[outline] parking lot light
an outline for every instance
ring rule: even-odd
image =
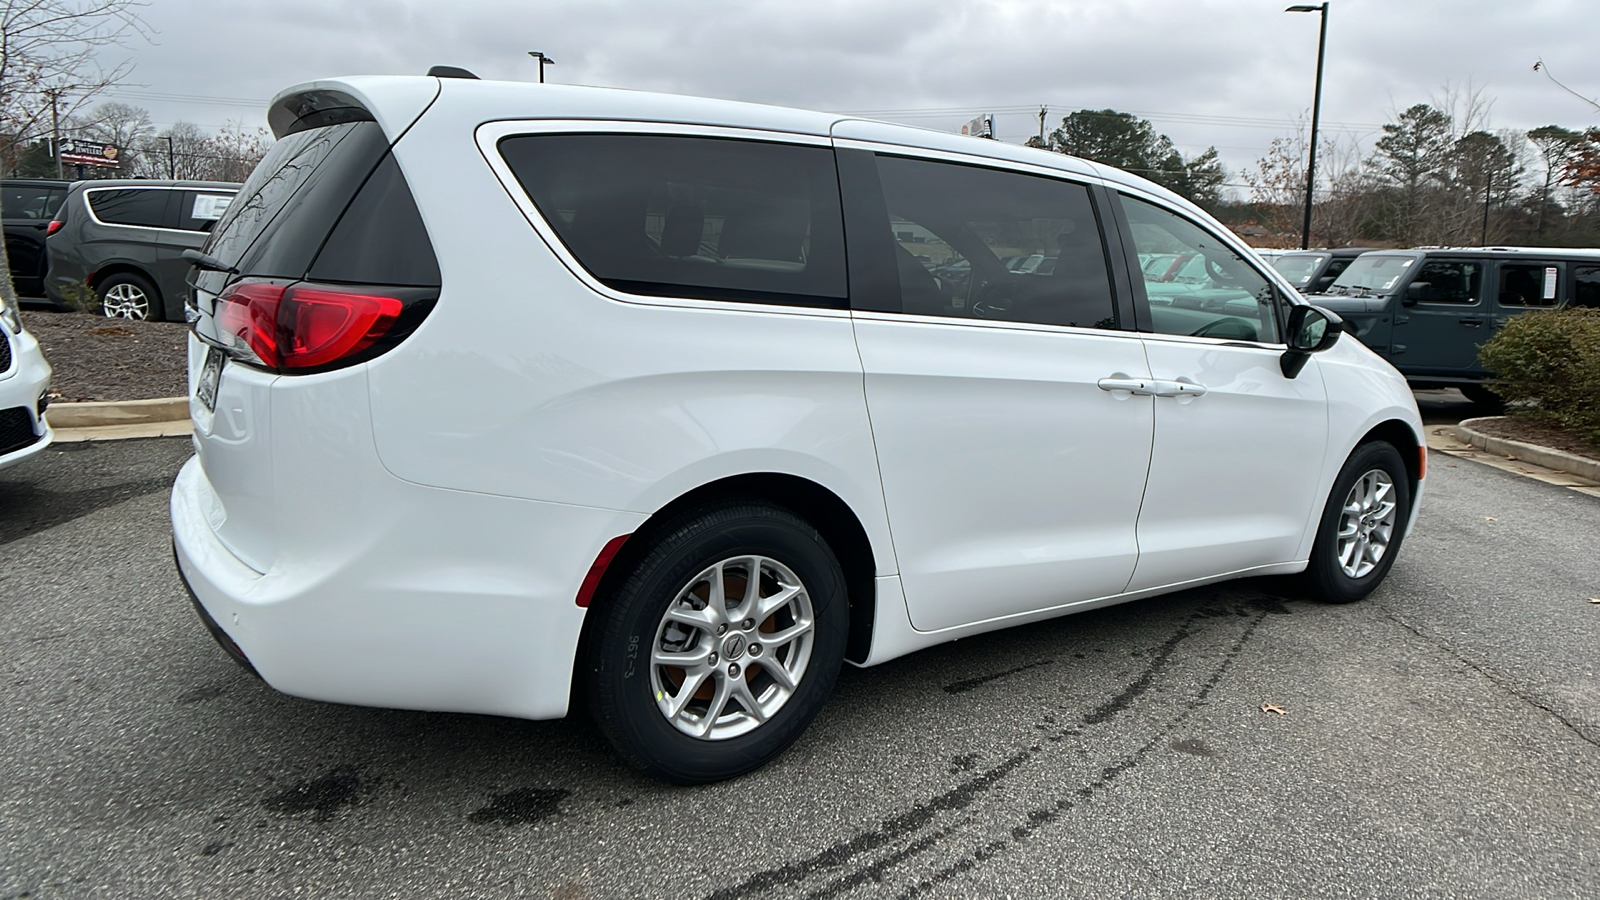
[[[1308,249],[1312,218],[1315,166],[1323,75],[1323,71],[1329,2],[1316,5],[1294,5],[1286,8],[1286,12],[1319,12],[1321,17],[1318,54],[1317,59],[1308,162],[1307,183],[1301,249]]]

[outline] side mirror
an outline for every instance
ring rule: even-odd
[[[1412,306],[1419,302],[1425,302],[1433,299],[1433,290],[1430,282],[1412,282],[1401,297],[1402,305],[1408,307]]]
[[[1318,307],[1297,305],[1290,308],[1286,332],[1286,342],[1289,348],[1280,359],[1280,368],[1286,378],[1294,378],[1303,369],[1311,354],[1325,350],[1332,346],[1344,330],[1344,321],[1333,312]]]

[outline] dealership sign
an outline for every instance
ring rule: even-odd
[[[65,164],[95,166],[113,168],[118,167],[121,148],[109,143],[76,139],[65,139],[60,144],[60,161]]]

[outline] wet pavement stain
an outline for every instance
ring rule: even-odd
[[[342,809],[359,804],[361,791],[365,786],[352,767],[338,767],[318,779],[301,782],[262,801],[262,806],[268,810],[286,815],[312,814],[315,821],[322,822],[330,820]]]
[[[1173,741],[1169,747],[1176,751],[1197,756],[1214,758],[1221,755],[1200,740],[1193,738]]]
[[[978,771],[948,791],[929,798],[849,839],[839,841],[807,857],[748,875],[741,882],[709,893],[706,900],[732,900],[769,895],[777,889],[804,882],[832,870],[840,872],[834,880],[806,894],[813,898],[833,898],[868,883],[882,884],[888,869],[937,847],[954,832],[955,825],[940,827],[935,823],[941,814],[963,810],[983,797],[1044,750],[1038,745],[1018,751],[986,770]],[[1266,617],[1268,609],[1245,614],[1251,619],[1206,679],[1149,741],[1105,765],[1097,776],[1046,805],[1028,812],[1006,837],[986,843],[905,888],[897,897],[908,900],[956,879],[1006,852],[1013,845],[1058,821],[1080,804],[1088,803],[1169,740],[1192,712],[1205,704]],[[1214,617],[1192,612],[1168,639],[1149,653],[1149,663],[1117,695],[1082,716],[1081,725],[1062,728],[1050,739],[1076,737],[1082,728],[1103,723],[1129,708],[1163,674],[1178,646],[1195,633],[1198,623]],[[907,842],[874,863],[860,864],[861,856],[903,841]]]
[[[531,825],[561,815],[560,802],[570,795],[570,791],[563,789],[540,789],[525,788],[494,795],[488,805],[472,813],[467,819],[476,824],[499,824],[504,826]]]
[[[222,696],[225,692],[225,688],[217,686],[194,689],[177,698],[177,704],[185,705],[203,702]]]
[[[946,693],[957,694],[969,691],[995,680],[1043,666],[1050,665],[1053,661],[1048,659],[1033,662],[1002,671],[956,682],[943,686]]]
[[[982,757],[977,753],[969,753],[952,757],[951,764],[950,774],[958,774],[961,772],[974,771],[977,761]]]

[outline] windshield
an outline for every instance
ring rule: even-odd
[[[1326,293],[1356,296],[1367,296],[1384,295],[1394,290],[1404,275],[1416,261],[1417,257],[1380,255],[1368,253],[1359,257],[1346,268],[1328,289]]]
[[[1327,254],[1297,254],[1280,256],[1272,261],[1274,268],[1282,274],[1297,288],[1305,287],[1324,262],[1331,257]]]

